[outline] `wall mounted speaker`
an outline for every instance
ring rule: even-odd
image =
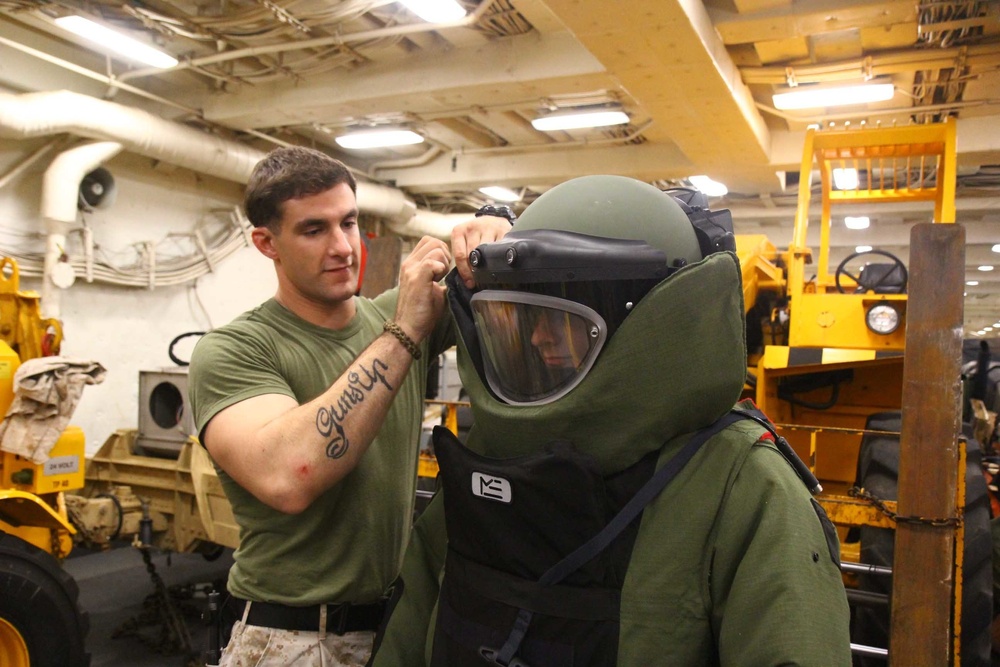
[[[100,167],[86,174],[80,183],[78,201],[78,209],[88,212],[107,208],[113,204],[116,194],[116,186],[112,174],[106,169]]]

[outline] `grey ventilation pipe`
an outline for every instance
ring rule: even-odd
[[[0,93],[0,138],[23,139],[65,133],[87,138],[117,142],[127,151],[199,172],[245,184],[254,166],[265,154],[259,150],[160,118],[148,112],[69,91],[50,91],[13,95]],[[450,235],[453,217],[418,210],[414,202],[397,189],[370,183],[358,183],[358,205],[360,210],[387,218],[391,229],[398,234],[406,236],[432,235],[446,240]],[[75,192],[72,200],[75,208]]]

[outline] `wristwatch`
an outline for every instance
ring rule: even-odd
[[[506,205],[496,206],[491,204],[487,204],[476,211],[475,217],[488,216],[501,217],[506,218],[513,226],[513,224],[517,217],[516,215],[510,207]]]

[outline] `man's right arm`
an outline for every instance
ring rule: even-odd
[[[267,393],[242,400],[216,413],[202,430],[202,441],[216,463],[238,483],[262,502],[282,512],[297,514],[309,506],[318,496],[352,472],[377,433],[414,359],[397,337],[386,332],[374,340],[321,395],[303,405],[283,394]],[[418,344],[432,331],[444,308],[444,286],[437,282],[448,269],[450,256],[443,242],[425,238],[418,244],[401,268],[400,293],[395,319],[406,335]]]

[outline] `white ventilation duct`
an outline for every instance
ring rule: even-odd
[[[122,144],[125,150],[199,172],[242,183],[246,182],[254,165],[265,154],[252,148],[165,120],[145,111],[67,91],[53,91],[16,95],[0,95],[0,138],[29,138],[64,133],[100,140],[111,140]]]
[[[57,287],[56,272],[66,245],[66,235],[76,222],[79,188],[84,176],[120,152],[124,147],[119,143],[107,141],[83,145],[64,151],[55,158],[44,175],[41,208],[41,214],[44,228],[47,234],[41,297],[42,318],[58,318],[60,314],[60,291]],[[71,285],[72,276],[70,272],[68,279]],[[69,285],[60,281],[62,288]]]
[[[390,219],[387,226],[394,232],[403,236],[414,236],[418,237],[426,235],[435,237],[446,241],[450,239],[451,230],[458,224],[472,220],[475,214],[467,213],[443,214],[426,210],[417,210],[414,216],[404,223],[395,223]]]
[[[266,154],[259,150],[160,118],[148,112],[68,91],[51,91],[14,95],[0,93],[0,138],[22,139],[66,133],[93,139],[118,142],[127,151],[202,173],[245,184],[254,166]],[[428,211],[418,212],[415,203],[399,190],[370,183],[358,183],[358,204],[360,211],[386,217],[393,232],[406,236],[432,235],[444,239],[448,238],[456,216],[439,216]],[[75,191],[72,200],[75,211],[76,197]],[[419,225],[410,226],[411,220]]]

